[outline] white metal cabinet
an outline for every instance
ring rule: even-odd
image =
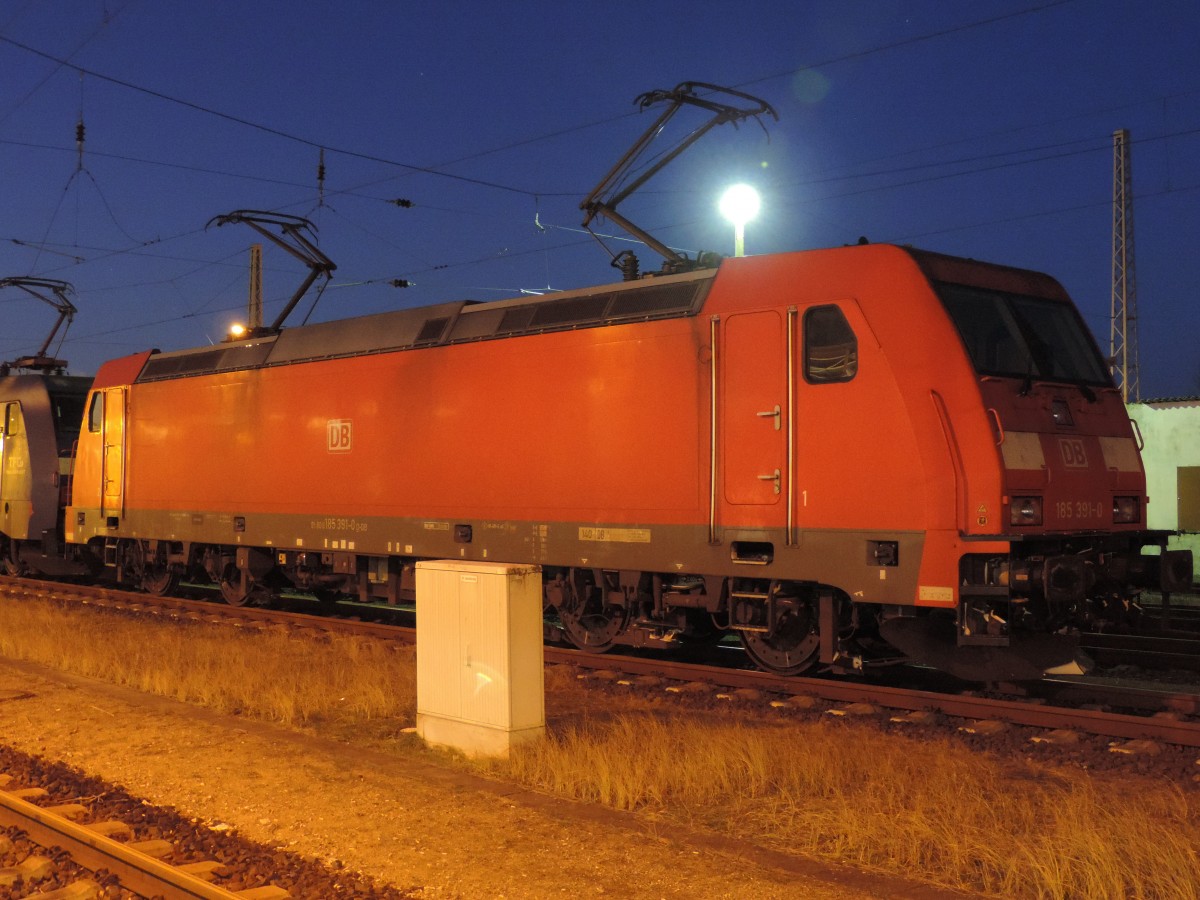
[[[417,620],[417,732],[429,743],[454,747],[469,755],[505,755],[513,744],[542,736],[545,726],[541,571],[535,566],[455,560],[423,561],[416,566]]]

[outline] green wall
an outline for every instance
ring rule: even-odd
[[[1200,467],[1200,399],[1129,403],[1129,414],[1136,422],[1144,441],[1142,456],[1147,476],[1147,493],[1150,499],[1146,524],[1151,528],[1174,531],[1179,529],[1180,494],[1178,470],[1183,467]],[[1188,532],[1171,539],[1170,547],[1191,548],[1196,559],[1200,561],[1200,533]]]

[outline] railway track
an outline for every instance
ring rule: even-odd
[[[1081,647],[1101,666],[1130,665],[1146,669],[1200,672],[1200,636],[1185,633],[1170,635],[1153,635],[1149,636],[1101,633],[1088,635],[1082,640]]]
[[[712,684],[723,689],[780,697],[810,697],[837,704],[867,704],[895,712],[931,712],[966,721],[996,721],[1047,729],[1072,729],[1081,733],[1128,740],[1150,740],[1187,747],[1200,747],[1200,722],[1185,717],[1200,714],[1200,694],[1160,687],[1154,688],[1096,682],[1084,679],[1054,680],[1027,686],[1002,686],[1024,697],[983,696],[972,692],[953,693],[856,681],[801,677],[785,678],[753,670],[722,669],[714,671],[712,667],[622,656],[595,657],[578,651],[547,648],[546,660],[569,663],[592,670],[618,670],[629,675]],[[1094,709],[1098,705],[1142,710],[1142,714]]]
[[[0,850],[4,856],[20,857],[20,861],[0,870],[0,887],[23,892],[12,896],[50,896],[74,900],[118,896],[130,896],[168,900],[285,900],[293,895],[289,891],[271,884],[233,891],[212,882],[216,878],[230,883],[240,881],[230,867],[213,859],[193,859],[175,864],[164,860],[182,855],[179,845],[164,839],[135,839],[135,826],[124,820],[94,815],[95,798],[74,797],[54,799],[45,788],[19,785],[10,774],[0,772],[0,828],[11,829],[14,836],[0,836]]]
[[[149,803],[108,782],[64,764],[0,746],[0,896],[6,900],[29,897],[57,900],[134,900],[141,897],[162,900],[198,900],[236,898],[243,900],[285,900],[289,897],[328,900],[400,900],[411,895],[406,889],[378,884],[338,866],[328,867],[289,851],[248,840],[226,825],[207,823]]]
[[[1200,747],[1200,688],[1125,683],[1084,677],[1051,679],[1042,682],[1000,686],[986,694],[932,673],[908,671],[903,677],[933,681],[933,689],[847,678],[786,677],[746,667],[745,658],[732,652],[723,664],[687,662],[667,658],[611,653],[600,655],[548,645],[544,649],[546,662],[570,665],[593,671],[615,670],[633,677],[652,677],[670,685],[701,683],[719,691],[753,692],[769,699],[803,696],[840,704],[867,704],[897,712],[930,712],[966,721],[997,721],[1036,728],[1061,729],[1125,740],[1146,740],[1186,747]],[[389,641],[414,642],[415,628],[283,610],[228,606],[204,600],[161,598],[109,589],[17,579],[0,579],[3,590],[25,596],[76,602],[146,614],[257,627],[273,625],[312,631],[350,633]]]

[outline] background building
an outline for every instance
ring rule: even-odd
[[[1147,476],[1147,491],[1150,501],[1147,512],[1148,527],[1182,532],[1171,540],[1171,547],[1191,548],[1195,558],[1200,560],[1200,398],[1177,398],[1128,404],[1129,415],[1136,421],[1145,444],[1142,454]]]

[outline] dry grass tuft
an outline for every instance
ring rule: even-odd
[[[769,724],[705,719],[657,710],[608,718],[586,717],[596,697],[580,693],[574,678],[559,668],[546,677],[552,706],[571,711],[573,724],[559,725],[540,743],[520,746],[511,759],[486,764],[487,772],[559,795],[718,832],[798,854],[817,855],[997,896],[1051,898],[1190,898],[1200,900],[1200,814],[1196,797],[1143,778],[1103,779],[1075,771],[1000,761],[945,741],[914,741],[844,722]],[[361,739],[366,721],[398,720],[409,724],[416,715],[414,650],[338,636],[317,639],[199,624],[179,626],[39,602],[0,600],[0,655],[32,661],[184,701],[290,725],[352,730]]]

